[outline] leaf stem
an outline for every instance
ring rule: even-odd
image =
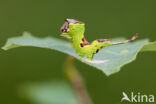
[[[72,56],[68,56],[65,63],[65,74],[66,74],[74,89],[76,93],[76,96],[77,94],[79,100],[79,104],[93,104],[90,98],[91,97],[89,97],[84,84],[82,76],[80,74],[74,66],[73,63],[74,57]]]

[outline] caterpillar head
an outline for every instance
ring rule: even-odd
[[[73,34],[77,33],[75,32],[79,32],[83,31],[84,33],[84,23],[76,20],[74,19],[66,19],[65,22],[60,29],[61,32],[63,33],[60,35],[66,38],[71,39]]]

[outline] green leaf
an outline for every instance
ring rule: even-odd
[[[151,42],[143,46],[144,47],[140,50],[142,51],[156,51],[156,42]]]
[[[62,82],[58,81],[53,82],[55,81],[51,82],[37,83],[29,84],[25,84],[22,86],[20,88],[19,93],[20,91],[20,96],[29,100],[35,103],[36,104],[78,104],[78,100],[75,93],[70,85],[69,86],[67,82],[60,81]]]
[[[27,46],[32,46],[36,47],[52,49],[71,55],[75,57],[79,60],[102,71],[107,75],[109,75],[118,72],[122,66],[131,62],[135,59],[137,55],[140,50],[145,51],[156,51],[156,42],[150,43],[148,43],[148,39],[146,39],[140,40],[125,44],[110,46],[106,47],[102,49],[96,54],[95,55],[93,61],[90,61],[85,58],[79,58],[77,54],[75,53],[73,47],[72,49],[71,43],[66,41],[50,37],[44,38],[39,38],[35,37],[30,34],[25,32],[23,36],[11,38],[9,39],[8,40],[6,44],[2,49],[6,50],[11,49],[16,47]],[[115,41],[120,41],[124,39],[122,38],[118,38],[120,39],[112,39]]]

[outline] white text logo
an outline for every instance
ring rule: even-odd
[[[121,102],[125,101],[132,102],[154,102],[154,95],[150,95],[142,94],[139,92],[135,94],[132,92],[131,93],[129,96],[124,92],[123,93],[122,92],[123,96],[121,100]]]

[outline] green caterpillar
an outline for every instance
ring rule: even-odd
[[[134,40],[138,37],[137,34],[131,38],[131,39],[120,42],[117,42],[115,43],[108,39],[102,39],[94,40],[94,41],[90,43],[86,40],[84,36],[85,28],[85,24],[82,22],[72,19],[66,19],[64,24],[63,25],[60,30],[61,30],[62,34],[60,35],[72,41],[72,46],[75,50],[76,53],[79,53],[79,56],[82,57],[86,56],[88,58],[86,59],[92,60],[94,55],[95,54],[101,49],[104,47],[114,45],[127,43]]]

